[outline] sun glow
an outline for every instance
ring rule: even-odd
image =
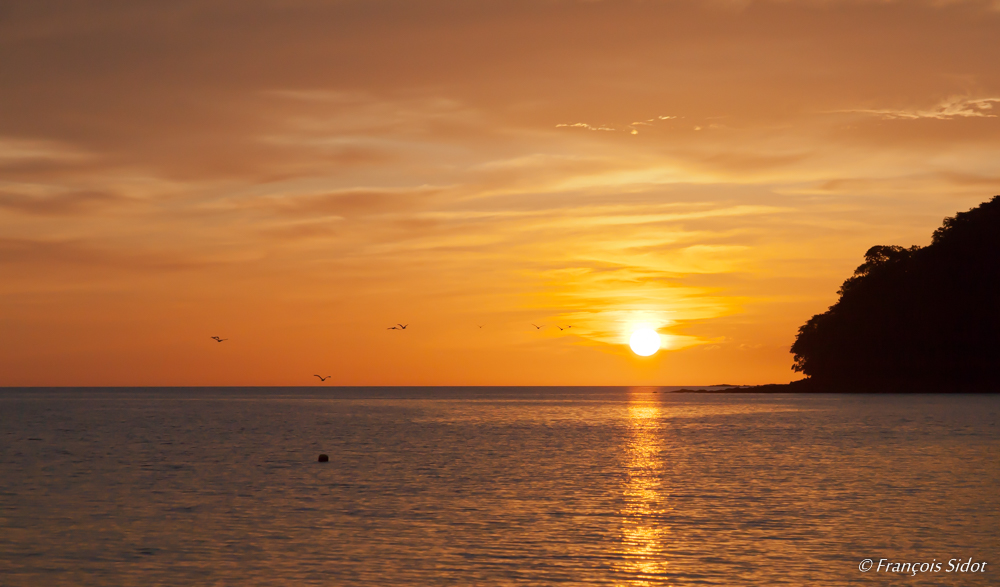
[[[641,328],[634,331],[630,337],[629,344],[633,352],[640,356],[648,356],[652,355],[658,351],[661,345],[660,336],[656,331],[650,328]]]

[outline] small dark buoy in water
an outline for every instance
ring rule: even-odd
[[[318,458],[318,462],[327,462],[330,460],[329,459],[328,455],[324,454],[320,454]]]

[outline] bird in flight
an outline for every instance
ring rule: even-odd
[[[539,326],[532,323],[532,327],[533,325],[536,329],[540,329],[545,326],[543,325]]]
[[[408,324],[406,325],[398,324],[397,322],[397,327],[398,325],[400,329],[405,330],[407,328]]]
[[[325,382],[325,380],[333,376],[328,376],[324,377],[317,374],[318,375],[313,375],[317,377],[322,381],[320,382]]]
[[[561,327],[557,325],[557,329],[558,327],[560,331],[561,331],[572,328],[572,326]]]
[[[482,329],[484,325],[478,325],[477,324],[478,328]]]
[[[397,330],[400,329],[395,326],[391,327],[387,327],[387,329]]]
[[[221,343],[222,342],[227,340],[229,339],[225,339],[218,337],[220,336],[213,336],[209,338],[216,340],[216,341]]]

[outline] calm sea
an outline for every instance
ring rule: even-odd
[[[999,585],[1000,567],[1000,396],[673,394],[669,388],[187,388],[149,389],[0,390],[0,585],[334,585],[339,586],[524,585]],[[928,563],[927,572],[886,572],[885,563]],[[985,572],[946,571],[970,560],[987,563]],[[862,560],[883,561],[882,570],[859,571]]]

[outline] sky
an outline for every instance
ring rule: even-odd
[[[0,2],[0,385],[311,385],[332,374],[324,385],[687,385],[780,383],[796,379],[789,350],[799,326],[837,301],[837,290],[873,245],[926,245],[942,220],[1000,192],[1000,0],[250,0],[61,2]],[[664,347],[652,357],[637,357],[626,345],[631,332],[642,326],[657,329]]]

